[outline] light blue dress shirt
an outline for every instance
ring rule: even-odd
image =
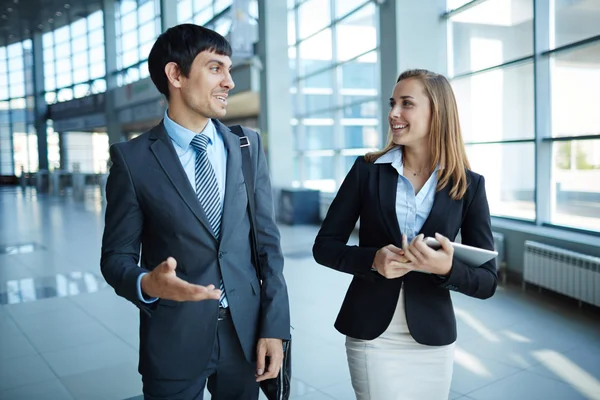
[[[399,227],[401,232],[407,235],[409,243],[419,233],[431,211],[434,202],[438,180],[437,177],[438,166],[432,173],[417,195],[414,188],[409,180],[403,175],[404,169],[402,159],[402,153],[400,147],[396,147],[376,160],[374,164],[391,164],[397,171],[399,175],[396,194],[396,213]]]
[[[190,183],[194,191],[196,191],[195,182],[195,164],[197,151],[191,146],[191,141],[197,133],[190,130],[178,124],[169,118],[167,109],[165,112],[163,123],[166,131],[169,136]],[[215,172],[218,185],[221,205],[221,210],[223,206],[226,178],[227,153],[223,138],[216,128],[213,122],[209,119],[207,125],[201,133],[209,137],[209,142],[207,148],[207,155],[212,166]],[[142,302],[151,303],[157,300],[157,298],[145,299],[141,289],[141,280],[145,272],[138,277],[137,286],[138,297]]]

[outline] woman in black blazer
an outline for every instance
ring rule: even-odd
[[[358,158],[346,177],[331,205],[313,246],[313,256],[319,264],[354,275],[335,324],[336,329],[347,336],[346,347],[353,386],[358,399],[371,400],[386,399],[447,399],[452,375],[456,322],[449,290],[485,300],[493,295],[497,285],[495,259],[475,269],[454,258],[451,243],[461,230],[462,243],[493,251],[494,245],[483,177],[470,170],[460,130],[457,108],[452,88],[444,76],[424,70],[409,70],[399,76],[390,101],[388,144],[383,150]],[[347,241],[360,217],[359,246],[348,246]],[[443,246],[435,252],[424,243],[423,237],[435,237]]]

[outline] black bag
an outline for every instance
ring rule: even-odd
[[[258,245],[255,224],[254,174],[250,157],[250,153],[249,149],[250,143],[241,126],[236,125],[230,127],[231,131],[240,137],[240,145],[242,156],[242,170],[244,177],[246,186],[248,201],[248,211],[250,219],[252,246],[252,256],[259,281],[262,285],[262,266],[258,250]],[[276,378],[263,381],[260,384],[261,389],[269,400],[289,400],[291,389],[291,338],[290,341],[283,341],[283,365],[279,374]]]

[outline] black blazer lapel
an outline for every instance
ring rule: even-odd
[[[149,137],[152,142],[150,148],[164,172],[172,183],[178,193],[189,208],[210,234],[214,238],[214,234],[212,228],[199,202],[194,189],[193,189],[176,153],[162,122],[158,126],[153,129]]]
[[[396,211],[396,201],[398,178],[398,174],[391,164],[383,164],[378,168],[379,174],[379,180],[378,184],[380,207],[384,224],[390,236],[393,240],[393,244],[400,248],[402,244],[400,229],[398,225],[398,221]]]
[[[436,230],[440,225],[446,221],[446,217],[450,211],[450,206],[455,202],[451,199],[449,194],[451,187],[451,181],[441,191],[437,191],[435,195],[433,206],[429,215],[419,233],[423,233],[426,237],[429,236],[433,237],[436,232]]]

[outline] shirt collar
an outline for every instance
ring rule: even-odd
[[[401,149],[398,145],[391,150],[384,154],[375,161],[375,164],[391,164],[398,172],[401,176],[403,173],[402,154]]]
[[[190,143],[197,133],[190,130],[180,125],[168,117],[168,110],[165,110],[164,119],[163,123],[169,137],[180,147],[185,150],[189,147]],[[209,138],[209,144],[215,143],[216,130],[214,124],[210,118],[207,124],[201,133],[205,135]]]

